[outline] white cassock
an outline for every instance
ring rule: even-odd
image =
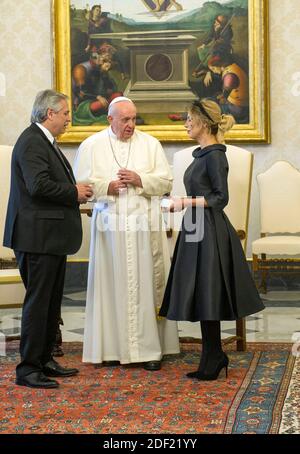
[[[123,364],[160,360],[164,354],[174,354],[179,352],[178,330],[176,322],[157,318],[157,313],[161,303],[169,270],[170,262],[166,233],[162,228],[162,218],[159,207],[159,197],[171,191],[172,183],[172,174],[160,143],[152,136],[136,130],[130,141],[119,141],[109,127],[85,140],[79,148],[75,162],[74,171],[78,182],[92,182],[96,202],[93,209],[84,337],[83,361],[95,363],[116,360]],[[134,171],[141,177],[143,188],[129,186],[124,194],[116,197],[107,195],[109,183],[117,178],[117,174],[121,167]]]

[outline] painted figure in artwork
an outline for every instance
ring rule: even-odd
[[[241,66],[239,66],[231,57],[223,58],[219,56],[213,56],[208,62],[209,72],[206,74],[216,74],[222,78],[222,86],[219,92],[216,96],[216,100],[219,104],[223,113],[234,115],[235,120],[241,123],[247,123],[249,120],[249,85],[248,76]]]
[[[99,48],[93,47],[89,60],[76,65],[72,71],[73,103],[75,111],[73,117],[74,122],[81,124],[90,124],[100,120],[102,115],[107,113],[108,106],[114,97],[122,95],[122,92],[118,91],[117,86],[113,78],[109,76],[109,72],[113,64],[113,52],[110,45],[103,45]]]
[[[101,5],[100,4],[94,5],[91,9],[87,14],[88,24],[88,42],[87,46],[85,50],[87,52],[90,50],[92,45],[94,44],[91,38],[91,34],[107,33],[111,33],[111,29],[110,20],[108,17],[108,13],[102,11]]]
[[[175,0],[142,0],[145,5],[154,12],[164,12],[168,10],[169,10],[173,5],[177,12],[178,11],[182,11],[183,9],[182,5],[177,1]]]
[[[206,73],[207,65],[208,60],[213,56],[229,56],[232,52],[232,45],[233,33],[232,28],[230,23],[232,18],[229,20],[225,15],[219,15],[215,17],[213,24],[209,33],[207,37],[201,45],[197,49],[200,62],[193,72],[193,77],[199,77]]]

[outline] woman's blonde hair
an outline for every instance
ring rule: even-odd
[[[205,98],[194,102],[189,109],[189,112],[199,118],[208,128],[209,132],[217,137],[218,142],[223,143],[224,141],[224,134],[235,124],[235,120],[232,115],[228,115],[222,114],[221,108],[216,102]]]

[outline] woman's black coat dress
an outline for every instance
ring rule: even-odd
[[[185,217],[192,215],[196,217],[196,212],[199,208],[188,208],[183,219],[182,228],[177,240],[170,272],[162,305],[160,311],[160,315],[172,320],[198,321],[203,320],[234,320],[260,311],[264,308],[249,270],[241,244],[236,232],[223,210],[228,202],[228,187],[227,183],[228,169],[225,146],[221,144],[213,144],[202,149],[198,148],[193,151],[194,160],[185,172],[184,179],[187,195],[192,197],[204,196],[209,207],[204,209],[204,235],[201,241],[186,241],[187,235],[192,234],[186,227]]]

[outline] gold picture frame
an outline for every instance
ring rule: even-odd
[[[269,88],[268,10],[268,0],[244,0],[248,7],[247,29],[248,43],[248,93],[249,97],[248,112],[248,122],[237,123],[226,136],[226,141],[232,143],[270,143]],[[71,123],[68,129],[59,139],[63,143],[79,143],[92,134],[104,128],[105,124],[96,123],[88,124],[75,124],[76,110],[74,106],[74,91],[72,91],[72,74],[76,63],[80,65],[80,58],[73,61],[73,50],[71,42],[74,37],[74,28],[71,16],[74,12],[74,3],[79,4],[81,0],[52,0],[53,6],[54,74],[55,88],[69,96],[71,105]],[[160,55],[167,60],[169,53],[165,49],[170,39],[175,39],[171,32],[156,30],[150,30],[145,25],[145,31],[126,33],[113,30],[105,34],[108,44],[114,50],[119,47],[114,43],[123,38],[122,45],[131,47],[129,52],[130,64],[127,74],[127,87],[136,85],[137,91],[121,90],[126,96],[135,95],[138,100],[141,92],[147,95],[147,83],[143,89],[144,80],[137,81],[135,69],[132,61],[137,55],[136,49],[141,49],[141,43],[145,46],[147,58],[140,68],[145,68],[153,48],[149,47],[149,43],[160,42]],[[169,124],[165,124],[160,120],[155,121],[155,113],[160,111],[159,105],[153,102],[153,112],[148,115],[153,124],[141,120],[137,127],[163,141],[171,142],[176,141],[189,141],[184,126],[184,120],[170,123],[169,114],[165,114]],[[189,54],[187,50],[187,37],[198,39],[197,44],[201,44],[201,39],[197,38],[197,30],[187,30],[188,35],[175,36],[179,41],[178,49],[182,46],[180,61],[189,71],[183,70],[183,80],[179,80],[180,86],[190,86],[192,77],[190,69]],[[145,14],[152,14],[153,18],[161,17],[165,14],[171,14],[172,5],[184,4],[187,12],[189,1],[173,2],[166,0],[157,3],[152,0],[141,0],[139,4],[144,5]],[[171,94],[177,86],[170,78],[166,77],[160,83],[160,88],[170,90],[157,92],[161,97],[161,106],[170,103],[170,113],[175,112]],[[246,27],[238,26],[240,18],[233,14],[229,20],[236,36],[233,36],[233,48],[239,41],[238,31]],[[87,38],[96,42],[100,35],[86,33]],[[157,89],[157,77],[149,86],[152,97],[152,88]],[[153,5],[163,5],[164,10],[156,12]],[[220,8],[226,7],[226,0],[219,0]],[[93,0],[89,2],[91,8],[99,3]],[[174,68],[169,72],[176,71],[176,60],[174,56]],[[153,67],[157,68],[157,60],[153,60]],[[122,0],[122,6],[126,3],[133,0]],[[199,87],[200,82],[196,80],[195,86]],[[140,105],[144,106],[147,101],[143,100]],[[173,58],[172,48],[169,55]],[[120,2],[111,2],[113,6]],[[183,89],[181,96],[185,98]],[[82,48],[82,54],[87,50]],[[86,59],[81,55],[81,61]],[[124,70],[118,68],[119,73]],[[82,2],[85,7],[87,2]],[[111,14],[118,11],[110,11]],[[149,109],[152,101],[149,101]],[[137,103],[139,112],[139,100]],[[80,33],[84,36],[84,31]]]

